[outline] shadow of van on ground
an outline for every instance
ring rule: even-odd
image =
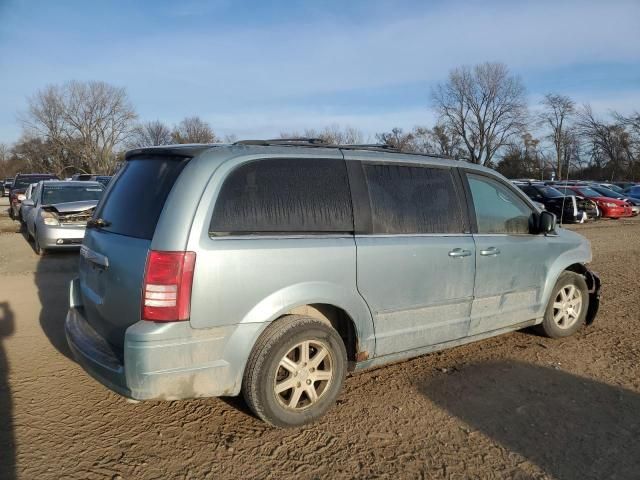
[[[605,384],[558,370],[515,361],[507,360],[473,365],[448,375],[441,375],[420,385],[420,391],[436,404],[481,433],[490,437],[507,449],[520,454],[557,479],[640,479],[640,394],[618,387]]]
[[[70,251],[51,253],[39,258],[35,273],[35,282],[41,307],[40,314],[40,324],[43,331],[53,346],[61,353],[73,361],[73,358],[65,337],[64,324],[69,304],[69,282],[78,275],[79,254],[77,250]]]
[[[5,339],[14,334],[15,325],[14,314],[8,302],[0,302],[0,478],[5,479],[12,480],[16,478],[15,464],[16,447],[14,430],[13,425],[13,405],[11,392],[9,384],[9,366],[8,357],[5,351],[4,344]]]

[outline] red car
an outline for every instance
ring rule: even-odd
[[[576,194],[593,200],[602,211],[602,216],[615,219],[623,217],[631,217],[633,213],[630,205],[625,201],[602,196],[602,195],[588,186],[572,185],[566,186],[553,186],[565,194]]]

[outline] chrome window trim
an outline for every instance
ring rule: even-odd
[[[436,233],[417,233],[413,234],[359,234],[355,235],[355,238],[390,238],[403,237],[401,238],[410,237],[471,237],[474,235],[471,233],[444,233],[440,234]]]

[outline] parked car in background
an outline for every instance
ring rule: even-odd
[[[605,187],[599,184],[589,184],[589,187],[596,191],[602,195],[610,198],[614,198],[625,202],[631,206],[633,216],[640,214],[640,200],[631,197],[624,194],[621,194],[615,191]]]
[[[71,282],[65,333],[76,360],[95,378],[122,395],[140,400],[242,395],[257,417],[282,428],[318,420],[335,402],[347,371],[377,366],[534,325],[550,337],[566,337],[593,320],[598,304],[599,279],[584,265],[592,260],[589,242],[575,232],[555,226],[554,214],[536,209],[530,199],[497,172],[474,164],[426,156],[402,154],[369,146],[305,146],[301,140],[247,141],[230,146],[187,145],[133,150],[90,221],[80,252],[79,277]]]
[[[101,176],[96,176],[95,181],[97,181],[101,183],[106,187],[110,182],[112,178],[112,176],[111,176],[99,175]]]
[[[640,185],[633,185],[635,186],[628,187],[624,192],[625,195],[635,200],[640,200]]]
[[[35,251],[39,255],[44,255],[50,250],[60,249],[79,248],[85,233],[86,225],[104,191],[105,187],[98,182],[56,181],[40,181],[34,191],[31,199],[23,201],[30,210],[25,220],[28,237],[33,238]]]
[[[9,194],[10,210],[10,216],[13,220],[17,220],[20,218],[19,214],[21,203],[25,198],[24,194],[26,190],[31,183],[36,183],[42,180],[52,180],[57,179],[57,176],[50,174],[17,174],[14,180]]]
[[[107,175],[83,174],[75,174],[70,180],[83,181],[97,181],[101,183],[106,187],[110,181],[112,177]]]
[[[603,187],[610,189],[619,194],[623,194],[624,193],[624,189],[612,183],[602,182],[597,182],[597,184]]]
[[[13,184],[14,178],[9,177],[4,179],[2,191],[2,196],[9,196],[11,188]]]
[[[578,208],[578,203],[574,195],[566,195],[552,187],[539,182],[527,182],[515,181],[514,184],[519,188],[531,199],[544,205],[545,209],[555,214],[557,218],[563,222],[572,223],[578,222],[579,223],[584,222],[587,218],[587,212]]]
[[[29,212],[33,207],[28,201],[26,206],[24,201],[32,199],[33,193],[38,184],[36,183],[31,183],[27,188],[24,195],[24,200],[22,201],[19,213],[19,219],[22,225],[25,225],[26,218]]]
[[[596,202],[602,213],[603,218],[604,217],[616,219],[623,217],[629,217],[633,215],[631,207],[627,202],[604,196],[599,193],[588,186],[584,185],[569,185],[565,186],[561,185],[554,185],[554,187],[564,194],[577,194]]]
[[[78,174],[74,174],[71,178],[71,180],[78,181],[95,181],[95,179],[97,175],[93,174],[89,174],[83,173],[85,174],[76,173]]]
[[[613,182],[614,184],[615,185],[621,188],[626,191],[629,188],[638,185],[638,183],[634,182]]]

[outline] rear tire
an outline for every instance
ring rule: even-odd
[[[340,336],[330,324],[313,318],[296,315],[289,315],[278,320],[265,331],[257,341],[249,358],[244,375],[242,391],[246,402],[257,417],[274,426],[284,428],[298,426],[315,421],[323,415],[333,406],[341,388],[346,372],[347,356],[344,344]]]
[[[555,285],[546,310],[542,324],[538,325],[538,331],[542,334],[551,338],[558,338],[567,337],[577,332],[584,323],[589,305],[589,296],[587,284],[583,276],[570,271],[563,271]]]

